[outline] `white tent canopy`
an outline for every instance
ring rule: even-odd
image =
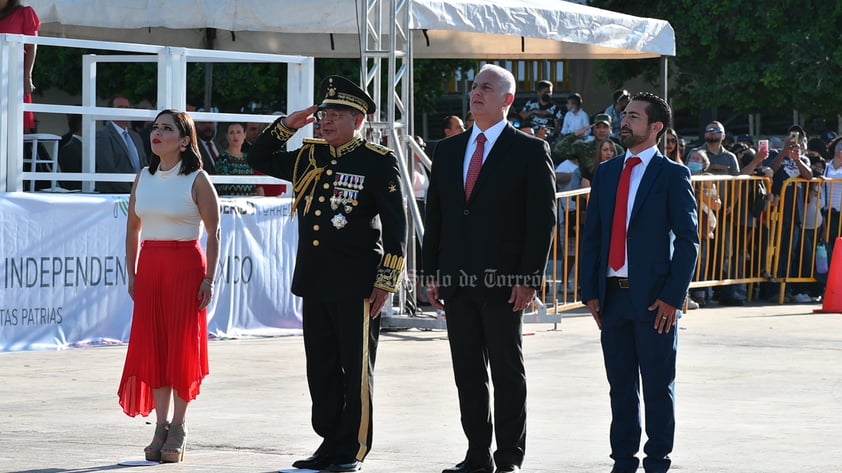
[[[316,57],[360,57],[356,1],[350,0],[322,0],[315,3],[298,0],[144,0],[28,0],[42,19],[42,35],[82,39],[109,40],[201,48],[206,46],[206,28],[218,29],[213,49],[304,55]],[[410,4],[410,26],[413,36],[413,56],[418,58],[529,59],[619,59],[652,58],[675,55],[674,31],[667,21],[630,16],[560,0],[408,0]]]

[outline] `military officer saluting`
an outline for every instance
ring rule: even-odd
[[[372,372],[379,334],[379,314],[389,294],[398,291],[403,273],[406,223],[403,195],[396,157],[390,149],[365,140],[361,133],[367,114],[375,113],[376,105],[367,93],[349,80],[338,76],[329,76],[321,84],[322,103],[278,119],[259,136],[246,158],[253,168],[265,174],[292,181],[294,190],[293,217],[298,218],[299,242],[292,291],[303,299],[303,326],[309,390],[311,395],[313,429],[324,440],[311,457],[293,462],[294,467],[338,472],[357,471],[370,449],[372,438]],[[318,121],[322,139],[305,139],[303,147],[293,151],[283,151],[284,144],[299,129]]]

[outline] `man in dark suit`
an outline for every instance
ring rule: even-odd
[[[104,127],[96,132],[96,173],[136,173],[149,164],[140,135],[129,128],[129,122],[125,120],[107,121]],[[106,182],[98,181],[95,187],[98,193],[131,193],[132,182]],[[127,97],[116,95],[109,99],[109,106],[116,108],[131,108],[131,103]]]
[[[426,229],[423,241],[423,267],[428,296],[433,305],[445,311],[455,379],[459,395],[462,426],[469,443],[465,459],[444,473],[491,473],[493,469],[491,450],[492,432],[496,429],[496,449],[493,459],[499,473],[519,471],[524,456],[526,429],[526,380],[522,349],[522,312],[532,300],[541,285],[556,220],[555,179],[547,143],[516,130],[505,118],[514,100],[515,80],[509,71],[494,65],[484,65],[475,79],[469,100],[476,125],[469,131],[440,141],[435,152],[427,198]],[[494,386],[494,423],[491,412],[487,370],[489,365]]]
[[[58,156],[59,166],[62,172],[80,173],[82,169],[82,116],[77,114],[69,114],[67,118],[69,130],[66,134],[62,136],[63,141],[67,137],[65,144],[60,147]],[[70,190],[81,190],[81,181],[60,181],[61,187]]]
[[[641,92],[634,97],[625,110],[620,137],[628,152],[597,167],[591,190],[580,261],[583,299],[600,329],[605,368],[610,387],[612,417],[610,440],[614,466],[611,473],[634,473],[638,467],[641,432],[639,385],[642,378],[647,440],[643,463],[646,473],[665,473],[669,468],[675,428],[675,367],[677,347],[677,308],[683,304],[695,268],[699,245],[695,197],[688,168],[664,157],[655,147],[671,121],[671,109],[660,97]]]
[[[217,174],[216,167],[216,163],[221,153],[215,139],[217,131],[217,122],[196,121],[196,127],[197,137],[199,141],[198,146],[202,158],[203,168],[208,174]],[[187,111],[194,111],[205,112],[204,108],[197,109],[193,106],[187,105]],[[218,109],[215,107],[211,107],[210,112],[217,113]]]

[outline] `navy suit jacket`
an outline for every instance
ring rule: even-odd
[[[424,278],[436,278],[442,298],[452,297],[458,288],[473,288],[496,302],[507,301],[514,285],[525,285],[539,289],[542,283],[556,219],[555,190],[555,176],[550,158],[549,146],[545,141],[528,135],[507,124],[488,154],[469,200],[465,199],[463,169],[470,131],[442,140],[436,146],[426,204],[425,232],[422,246]]]
[[[654,314],[647,309],[658,299],[678,308],[682,307],[695,270],[699,246],[697,223],[697,205],[689,171],[684,165],[675,163],[657,152],[646,169],[636,194],[627,230],[628,276],[633,304],[629,309],[629,317],[641,321],[653,320]],[[598,166],[592,184],[582,243],[582,253],[580,258],[583,302],[598,298],[601,308],[605,308],[606,282],[611,234],[617,190],[624,163],[623,155]]]

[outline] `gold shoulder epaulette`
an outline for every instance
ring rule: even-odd
[[[371,150],[377,152],[378,154],[385,155],[394,151],[390,148],[386,147],[379,144],[370,142],[366,142],[366,147]]]
[[[324,139],[314,138],[304,138],[303,141],[304,144],[309,144],[326,145],[327,143]]]

